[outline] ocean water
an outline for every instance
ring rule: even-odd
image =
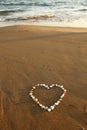
[[[68,26],[70,24],[72,26],[74,25],[79,26],[77,25],[84,27],[82,26],[87,27],[87,0],[0,0],[0,26],[8,24],[8,25],[13,24],[13,25],[18,24],[41,24],[43,25],[44,23],[48,25],[61,25]]]

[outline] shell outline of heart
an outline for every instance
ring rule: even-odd
[[[66,93],[66,89],[62,86],[64,85],[53,84],[49,86],[45,84],[38,84],[34,86],[32,86],[32,88],[29,93],[30,96],[40,107],[41,108],[49,112],[50,112],[55,109],[56,106],[58,106],[64,97]],[[37,98],[33,95],[33,91],[38,87],[45,87],[47,89],[53,88],[55,86],[60,88],[64,91],[63,92],[59,99],[52,105],[50,107],[46,106],[39,102],[38,98]]]

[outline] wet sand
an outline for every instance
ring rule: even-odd
[[[0,130],[87,130],[87,29],[75,28],[59,28],[55,27],[21,26],[15,26],[9,27],[0,28],[0,98],[1,96],[0,105],[0,114],[1,112],[0,121]],[[67,90],[66,94],[59,106],[58,106],[50,113],[43,110],[33,101],[29,95],[29,91],[30,91],[33,85],[38,83],[43,83],[49,85],[55,83],[62,84]],[[57,94],[54,89],[54,93],[52,97],[52,91],[48,93],[51,97],[53,100],[55,95]],[[45,95],[41,89],[42,94],[39,94],[39,98],[43,99]],[[48,101],[49,104],[52,101]],[[58,95],[59,97],[59,92]]]

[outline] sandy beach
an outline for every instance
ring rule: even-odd
[[[0,121],[0,130],[87,130],[87,29],[77,28],[65,28],[37,26],[13,26],[11,27],[6,27],[0,28],[0,99],[1,97],[0,104],[0,114],[1,112]],[[29,91],[30,91],[33,85],[38,83],[43,83],[49,85],[56,83],[63,85],[67,92],[60,105],[55,108],[52,112],[47,112],[42,109],[33,101],[29,95]],[[56,94],[57,94],[55,90],[53,96],[50,90],[48,95],[52,95],[52,100]],[[42,90],[40,96],[39,94],[39,98],[44,99]],[[45,94],[44,92],[44,96],[46,96]]]

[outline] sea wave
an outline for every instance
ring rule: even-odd
[[[87,22],[87,0],[66,0],[47,0],[15,0],[0,0],[0,25],[1,23],[1,22],[5,22],[10,23],[11,21],[16,23],[19,22],[23,21],[24,22],[56,22],[61,22],[61,23],[65,22],[69,23],[70,21],[71,23],[78,22]]]
[[[49,19],[55,17],[55,15],[41,15],[37,16],[30,17],[24,18],[21,19],[25,20],[40,20],[38,19],[42,20],[40,19],[46,19],[44,20]]]
[[[52,18],[56,16],[54,15],[40,15],[38,16],[25,17],[20,17],[16,18],[14,17],[6,18],[5,21],[31,21],[29,20],[34,21],[43,20],[47,20]]]
[[[83,8],[85,9],[80,9],[77,11],[82,11],[83,12],[87,11],[87,9]]]
[[[20,9],[16,10],[0,10],[0,15],[9,15],[10,13],[21,12],[24,10],[18,10]]]
[[[44,2],[40,3],[42,2],[37,3],[39,2],[34,2],[28,3],[24,2],[20,2],[14,3],[16,2],[12,2],[8,3],[10,2],[6,3],[2,2],[1,4],[0,2],[0,5],[5,6],[14,6],[12,5],[16,6],[14,5],[19,6],[52,6],[52,3],[48,3]]]

